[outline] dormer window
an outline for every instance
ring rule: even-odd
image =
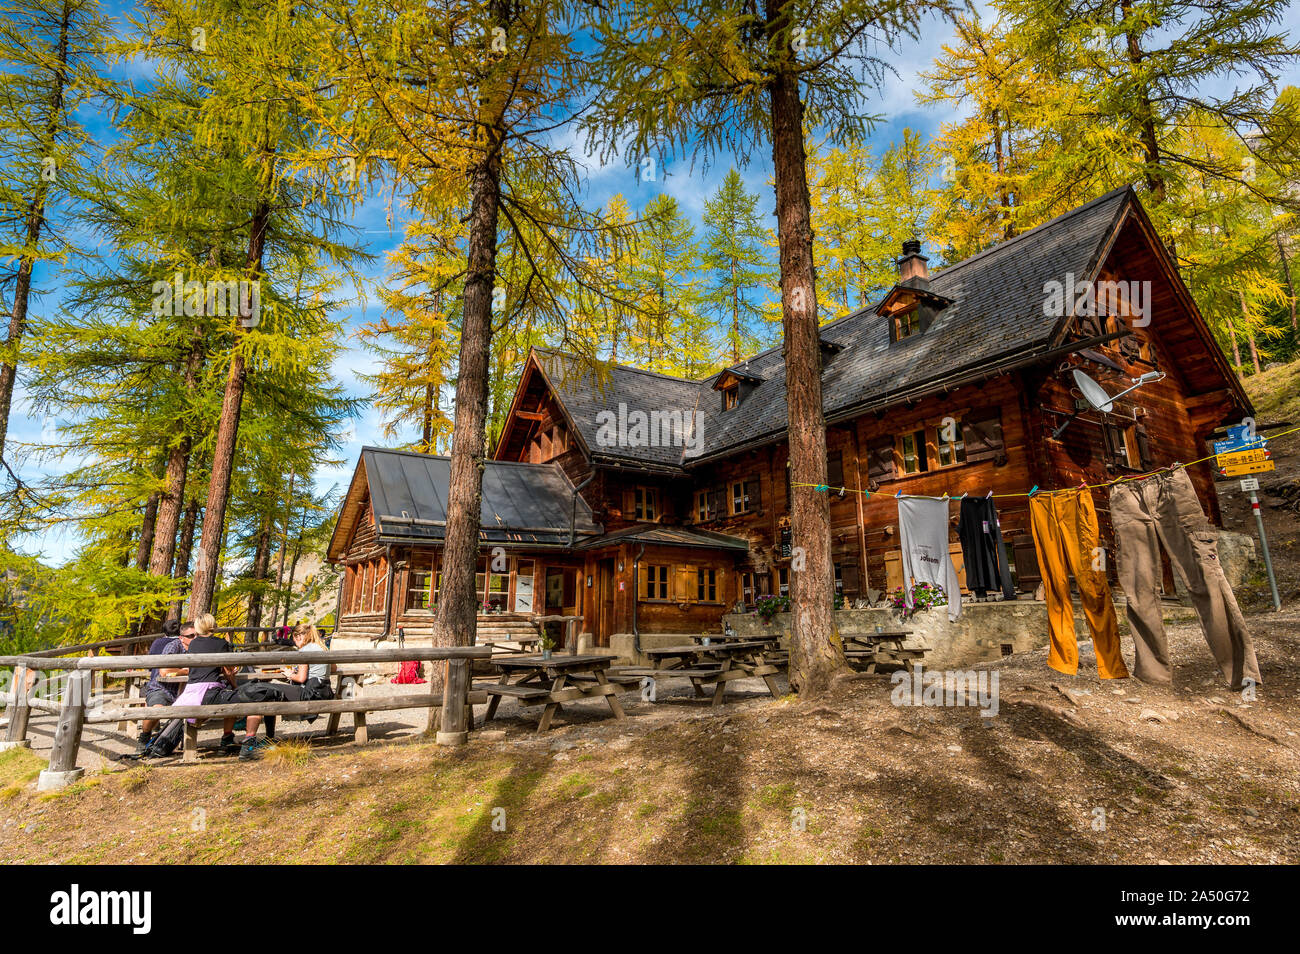
[[[729,368],[720,373],[714,383],[712,387],[720,393],[721,409],[724,412],[732,410],[739,406],[750,392],[760,383],[759,379],[738,368]]]
[[[901,340],[919,332],[921,328],[919,310],[919,306],[915,305],[893,316],[894,328],[894,340]]]

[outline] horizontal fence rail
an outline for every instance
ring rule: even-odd
[[[331,732],[340,712],[354,713],[357,741],[365,741],[365,712],[408,708],[430,708],[430,729],[439,710],[442,718],[436,738],[439,744],[456,745],[467,741],[470,722],[470,705],[476,701],[470,691],[470,660],[491,657],[491,646],[420,647],[381,649],[340,649],[326,652],[281,649],[192,654],[57,657],[48,653],[77,652],[91,648],[90,644],[29,654],[0,657],[0,667],[13,667],[12,691],[0,695],[9,707],[9,725],[1,749],[25,745],[31,710],[56,714],[58,718],[48,769],[40,774],[39,788],[60,788],[78,779],[83,771],[75,766],[84,725],[145,719],[209,719],[243,715],[331,715]],[[241,668],[246,665],[337,664],[410,661],[445,661],[448,667],[442,693],[292,702],[240,702],[212,705],[106,708],[92,703],[94,673],[104,673],[157,668],[191,669],[198,667]],[[26,685],[29,672],[43,673],[53,671],[67,673],[59,679],[66,683],[59,704],[34,696]],[[186,745],[197,739],[196,726],[186,726]]]

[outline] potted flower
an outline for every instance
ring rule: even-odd
[[[765,624],[770,624],[778,613],[788,610],[789,606],[789,598],[785,596],[765,595],[756,599],[755,610]]]
[[[907,603],[906,591],[904,587],[900,587],[891,592],[888,599],[890,605],[895,609],[902,611],[905,618],[925,609],[929,609],[936,606],[945,606],[949,602],[943,587],[922,581],[915,584],[912,589],[912,606],[909,611]]]
[[[543,630],[540,635],[541,656],[544,660],[548,660],[552,658],[552,652],[555,645],[555,641],[549,633]]]

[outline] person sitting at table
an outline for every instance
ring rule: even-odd
[[[162,635],[155,639],[148,650],[148,655],[168,655],[184,653],[195,634],[193,622],[170,619],[162,624]],[[151,669],[148,680],[143,688],[143,695],[147,706],[168,706],[174,703],[177,693],[168,685],[160,681],[160,677],[175,675],[182,670],[160,666]],[[155,731],[161,722],[156,719],[143,720],[136,755],[143,755],[149,748]]]
[[[220,705],[240,701],[235,686],[238,666],[219,666],[179,667],[174,672],[188,672],[187,685],[172,704],[176,706],[199,705]],[[229,642],[213,634],[217,624],[212,614],[204,614],[193,622],[194,635],[184,654],[195,655],[233,652]],[[177,720],[156,738],[145,753],[145,757],[163,757],[170,755],[180,741],[182,726],[181,720]],[[230,754],[240,749],[234,737],[235,717],[226,717],[223,721],[222,749]]]
[[[241,695],[248,701],[307,701],[333,699],[333,694],[329,679],[329,662],[301,663],[281,670],[289,682],[250,682],[241,688]],[[239,759],[247,761],[259,758],[266,747],[274,737],[276,717],[249,715],[246,724],[246,736],[240,750]],[[302,623],[293,628],[292,639],[294,647],[301,652],[325,652],[326,648],[316,627],[310,623]],[[261,740],[256,739],[256,728],[265,721],[265,737]],[[307,722],[315,721],[316,715],[307,716]]]

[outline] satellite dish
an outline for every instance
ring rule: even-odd
[[[1073,376],[1076,384],[1085,399],[1092,408],[1103,413],[1110,413],[1113,409],[1113,400],[1105,388],[1080,369],[1074,369]]]
[[[1077,367],[1072,371],[1076,386],[1082,394],[1086,402],[1092,409],[1104,414],[1112,413],[1116,400],[1147,383],[1162,380],[1166,373],[1159,371],[1146,372],[1137,378],[1131,379],[1132,385],[1114,396],[1110,395],[1103,386]],[[1052,435],[1054,439],[1059,437],[1080,412],[1076,410],[1059,426],[1054,431]]]

